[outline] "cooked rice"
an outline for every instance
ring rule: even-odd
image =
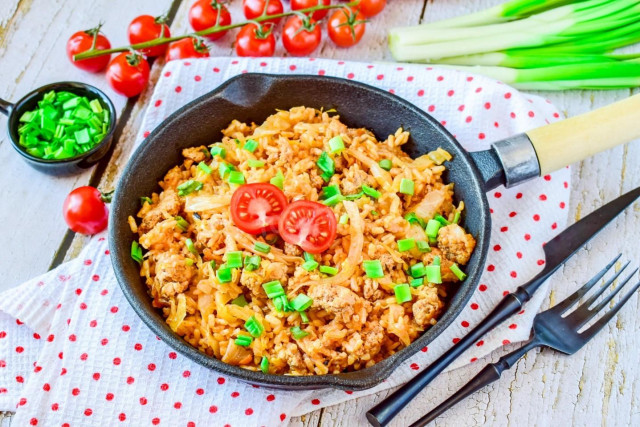
[[[444,183],[441,177],[446,168],[440,164],[451,156],[440,149],[413,160],[399,148],[408,141],[409,133],[400,129],[381,143],[365,128],[348,128],[335,114],[302,107],[272,114],[261,125],[232,122],[224,132],[220,145],[226,149],[226,160],[244,174],[247,183],[268,182],[280,171],[284,176],[284,192],[290,201],[303,199],[317,201],[324,185],[339,185],[343,195],[358,193],[363,183],[383,193],[377,200],[364,196],[352,202],[339,203],[332,208],[337,218],[347,212],[350,222],[338,225],[336,238],[330,248],[314,258],[322,265],[336,266],[341,271],[334,277],[302,269],[302,250],[273,236],[250,236],[233,225],[228,207],[235,187],[219,177],[220,157],[212,157],[205,146],[183,149],[184,162],[170,170],[161,182],[162,192],[151,196],[152,204],[145,202],[138,214],[138,226],[132,218],[132,230],[138,233],[140,245],[147,250],[141,268],[141,276],[145,277],[154,306],[160,308],[171,329],[201,351],[228,363],[259,371],[262,356],[268,357],[270,374],[315,375],[352,371],[371,366],[407,346],[437,321],[444,308],[447,289],[459,281],[449,268],[454,263],[466,265],[476,241],[458,225],[453,224],[440,229],[436,245],[427,254],[415,249],[398,253],[396,241],[407,238],[426,240],[425,232],[418,224],[410,224],[404,217],[410,211],[427,220],[439,213],[451,222],[463,205],[453,206],[453,184]],[[419,262],[429,265],[437,254],[442,257],[442,284],[427,283],[411,290],[413,301],[397,304],[393,284],[409,283],[408,267]],[[290,300],[302,292],[313,298],[313,304],[307,311],[310,324],[303,324],[297,312],[278,312],[260,285],[273,280],[281,282]],[[209,260],[220,266],[225,260],[224,253],[239,250],[245,255],[261,255],[262,261],[259,270],[234,269],[231,283],[219,283]],[[337,134],[343,138],[346,150],[334,156],[336,173],[327,184],[315,163],[322,152],[329,151],[328,141]],[[234,339],[245,333],[244,322],[253,314],[266,331],[247,348],[236,345]],[[362,267],[362,260],[381,260],[385,278],[367,279]],[[184,197],[178,196],[176,186],[191,179],[203,182],[202,189]],[[268,255],[254,250],[255,241],[265,242],[265,237],[277,239]],[[401,178],[411,179],[415,184],[414,196],[401,194],[399,190]],[[310,334],[302,339],[294,339],[289,329],[297,325]],[[254,153],[241,149],[248,138],[259,142],[259,147]],[[393,167],[388,173],[377,164],[382,159],[392,159]],[[182,216],[189,224],[186,232],[177,227],[176,215]],[[248,159],[264,160],[264,168],[249,168]],[[230,302],[242,294],[249,304],[242,307]],[[184,242],[191,238],[199,254],[190,253]],[[203,161],[215,171],[209,175],[196,166]]]

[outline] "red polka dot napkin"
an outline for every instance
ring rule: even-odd
[[[30,425],[86,426],[97,425],[241,426],[285,424],[293,416],[401,384],[421,370],[480,321],[504,295],[532,277],[544,263],[542,245],[566,226],[570,173],[567,168],[512,189],[499,188],[488,194],[493,223],[491,248],[481,281],[467,308],[443,334],[397,369],[390,379],[375,388],[359,392],[325,390],[292,392],[254,387],[203,368],[180,355],[155,337],[130,309],[113,276],[105,235],[95,236],[77,259],[0,295],[0,410],[16,411],[13,421],[17,426]],[[138,144],[157,125],[180,106],[213,89],[231,76],[250,71],[281,74],[298,73],[337,76],[366,82],[402,96],[436,117],[470,152],[488,148],[491,142],[560,118],[556,109],[540,97],[526,95],[489,79],[460,72],[417,65],[342,62],[333,60],[276,58],[258,59],[213,58],[170,62],[162,72],[139,133]],[[544,286],[522,312],[503,324],[463,355],[454,368],[474,361],[502,345],[527,338],[533,317],[547,293]]]

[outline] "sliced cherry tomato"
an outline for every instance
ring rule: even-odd
[[[325,5],[325,6],[330,4],[331,0],[291,0],[290,3],[292,11],[299,10],[314,7],[320,4]],[[324,18],[328,14],[328,9],[320,10],[313,12],[312,17],[314,20],[318,21]]]
[[[293,202],[287,206],[280,217],[278,228],[280,235],[286,242],[300,246],[305,251],[316,254],[323,252],[332,244],[335,239],[337,226],[335,215],[330,208],[322,204],[311,201],[302,200]]]
[[[137,44],[157,39],[163,37],[170,37],[170,32],[169,28],[166,24],[166,17],[162,16],[154,17],[150,15],[142,15],[137,17],[129,24],[128,31],[128,37],[130,44]],[[167,47],[167,43],[161,45],[139,50],[149,57],[161,56],[164,53]]]
[[[374,16],[381,12],[386,6],[386,0],[361,0],[359,4],[355,7],[367,18],[369,18]]]
[[[111,55],[106,55],[77,61],[72,60],[74,55],[91,50],[100,50],[112,48],[110,42],[100,31],[101,26],[97,27],[89,30],[76,32],[69,39],[66,46],[67,56],[74,66],[83,70],[90,72],[98,72],[102,70],[108,65]]]
[[[244,26],[238,33],[236,39],[236,52],[238,56],[249,57],[272,57],[275,51],[276,41],[272,31],[273,25],[261,26],[251,23]]]
[[[192,37],[179,40],[170,44],[165,57],[165,61],[168,62],[173,60],[189,58],[209,57],[209,49],[201,40]]]
[[[231,217],[236,226],[247,233],[254,234],[260,234],[266,232],[273,232],[277,230],[278,226],[278,221],[280,216],[288,204],[286,196],[279,188],[274,185],[266,183],[255,183],[242,185],[236,189],[231,199],[230,208]]]
[[[75,232],[87,235],[93,235],[103,230],[107,227],[109,211],[104,201],[110,201],[109,195],[104,195],[94,187],[86,186],[75,188],[67,197],[63,204],[63,216],[65,221],[70,229]]]
[[[267,15],[274,15],[283,13],[284,9],[280,0],[243,0],[243,11],[247,20],[253,20],[263,15],[266,6],[267,10]],[[261,23],[272,23],[276,25],[280,22],[281,18],[272,19],[263,21]]]
[[[140,94],[146,85],[149,79],[149,66],[146,60],[140,55],[124,52],[114,58],[109,65],[107,69],[106,76],[108,82],[115,91],[127,97],[132,97]]]
[[[297,56],[303,56],[308,55],[314,51],[319,45],[321,41],[321,30],[319,25],[312,19],[307,17],[303,20],[298,16],[292,16],[285,23],[282,35],[283,44],[286,50],[291,54]]]
[[[365,33],[365,22],[362,12],[352,10],[348,8],[343,8],[333,13],[330,17],[328,23],[328,32],[331,40],[340,47],[349,47],[357,44]]]
[[[231,16],[226,6],[215,0],[197,0],[191,7],[189,11],[189,21],[192,28],[196,31],[203,31],[216,25],[223,26],[231,25]],[[224,36],[228,32],[227,31],[217,32],[206,36],[204,36],[211,40],[216,40]]]

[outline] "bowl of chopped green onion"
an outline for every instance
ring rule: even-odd
[[[59,175],[66,175],[84,170],[99,161],[108,151],[111,145],[116,121],[115,107],[109,98],[99,89],[90,85],[78,82],[60,82],[43,86],[31,92],[14,104],[0,99],[0,111],[8,116],[8,133],[13,146],[26,162],[42,172]]]

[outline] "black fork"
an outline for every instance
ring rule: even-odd
[[[502,357],[495,363],[488,364],[469,382],[454,394],[430,412],[409,427],[423,426],[433,420],[466,397],[485,386],[499,379],[504,371],[510,369],[523,356],[530,350],[537,347],[547,347],[568,355],[574,354],[581,348],[603,328],[614,315],[618,312],[640,287],[640,282],[634,285],[631,290],[599,319],[585,330],[581,331],[586,324],[603,310],[639,269],[632,271],[614,290],[595,305],[597,300],[613,283],[629,265],[628,261],[623,267],[572,312],[564,316],[572,307],[582,299],[619,259],[619,255],[580,289],[555,306],[537,315],[534,320],[532,331],[533,335],[531,339],[520,348]]]

